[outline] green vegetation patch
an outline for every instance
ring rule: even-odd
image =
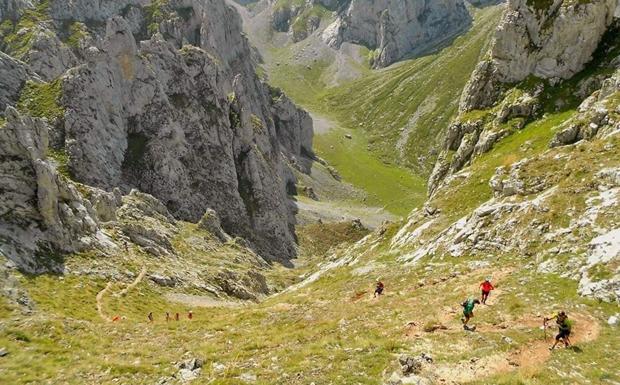
[[[49,121],[53,122],[64,117],[64,108],[59,104],[62,96],[62,79],[57,79],[49,83],[28,81],[22,90],[17,106],[19,111],[34,117],[45,118]]]
[[[89,36],[88,30],[85,24],[75,21],[70,24],[68,28],[68,34],[65,40],[66,44],[73,48],[79,48],[80,42],[84,39]]]
[[[159,31],[159,24],[164,21],[168,11],[167,7],[169,4],[169,0],[154,0],[149,4],[144,7],[145,12],[145,16],[147,28],[147,32],[152,35]]]
[[[328,250],[343,243],[353,243],[360,240],[370,232],[366,228],[354,226],[351,222],[343,222],[339,223],[325,223],[313,224],[297,228],[297,233],[299,240],[299,246],[303,253],[310,256],[320,256],[324,257],[328,255]]]
[[[64,149],[62,150],[48,149],[47,157],[53,159],[56,164],[58,173],[66,178],[73,179],[69,166],[69,161],[70,161],[69,157],[67,153]]]
[[[49,8],[49,4],[48,0],[43,0],[34,8],[26,9],[17,23],[6,20],[0,24],[0,30],[3,44],[10,55],[19,59],[23,59],[32,47],[35,34],[43,32],[42,26],[50,21],[48,13]]]

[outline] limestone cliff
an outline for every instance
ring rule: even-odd
[[[197,222],[209,208],[216,211],[226,232],[246,239],[264,258],[286,261],[295,255],[294,208],[287,197],[287,190],[295,181],[288,165],[307,170],[312,156],[312,121],[307,113],[299,109],[282,94],[261,82],[255,72],[251,49],[242,31],[239,15],[222,0],[128,0],[109,2],[82,0],[69,2],[51,0],[38,2],[0,2],[3,17],[0,67],[3,89],[0,95],[1,106],[15,106],[21,111],[7,110],[3,133],[6,138],[1,156],[14,157],[15,148],[30,148],[10,130],[26,130],[35,141],[49,141],[49,149],[41,145],[37,156],[29,156],[30,168],[62,168],[69,186],[78,182],[98,190],[126,194],[135,189],[151,194],[163,203],[176,219]],[[45,195],[51,182],[42,184],[39,175],[33,171],[30,183],[24,180],[24,167],[16,167],[2,174],[9,187],[2,192],[3,201],[33,211],[22,223],[34,236],[33,240],[65,252],[82,246],[66,243],[52,233],[42,209],[41,195]],[[80,197],[67,193],[48,202],[49,210],[58,210],[63,201],[79,201]],[[16,241],[10,230],[16,221],[4,215],[0,221],[2,236]],[[14,202],[11,190],[20,186],[30,191],[23,204]],[[48,162],[46,151],[60,155],[61,162]],[[18,254],[16,248],[2,248],[9,256]],[[99,215],[86,207],[96,225]],[[97,233],[97,225],[87,228],[89,236]]]
[[[616,0],[569,1],[557,0],[547,3],[524,0],[511,0],[497,29],[495,38],[489,53],[489,59],[480,64],[463,94],[460,110],[466,111],[487,107],[494,104],[497,91],[502,83],[519,82],[531,75],[547,79],[568,79],[584,68],[585,64],[589,62],[603,35],[612,22],[615,9],[617,4]]]
[[[344,42],[349,42],[363,45],[375,51],[373,67],[384,67],[391,64],[409,54],[420,53],[431,48],[463,31],[470,25],[471,19],[463,1],[456,0],[426,1],[397,1],[387,0],[379,1],[353,0],[348,6],[323,33],[322,38],[329,46],[338,47]]]
[[[470,26],[471,18],[463,0],[445,0],[435,1],[411,0],[383,0],[379,1],[357,0],[317,0],[300,3],[288,0],[270,1],[264,0],[263,5],[269,9],[271,27],[276,31],[289,33],[294,43],[303,40],[316,31],[321,40],[334,49],[339,49],[343,43],[352,43],[362,45],[373,51],[371,64],[377,68],[387,66],[408,55],[420,54],[430,49],[462,32]]]
[[[605,103],[598,99],[609,98],[615,83],[612,77],[603,85],[603,81],[618,68],[618,62],[613,55],[617,46],[618,21],[613,17],[618,4],[617,0],[596,0],[584,2],[564,1],[557,0],[543,6],[541,2],[521,0],[510,0],[491,46],[487,59],[479,64],[462,94],[460,105],[460,114],[448,129],[443,148],[429,181],[429,192],[434,192],[446,176],[452,175],[471,162],[473,158],[490,150],[496,142],[523,128],[526,124],[542,116],[546,113],[568,109],[570,104],[578,104],[595,91],[580,109],[584,115],[586,110],[598,107],[599,113],[592,113],[587,116],[597,115],[593,122],[582,120],[580,124],[566,123],[567,127],[561,129],[550,145],[572,143],[580,139],[594,136],[601,125],[610,126],[600,132],[613,131],[615,122],[601,106]],[[579,77],[575,76],[587,66],[590,68]],[[559,92],[570,94],[564,97],[557,97]],[[597,60],[592,58],[598,53]]]

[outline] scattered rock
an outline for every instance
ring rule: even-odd
[[[155,283],[160,286],[169,287],[174,287],[177,285],[177,281],[178,280],[173,277],[156,274],[149,274],[149,279]]]
[[[207,209],[205,213],[198,223],[198,228],[205,230],[211,233],[222,242],[228,242],[231,238],[222,228],[220,219],[217,213],[212,209]]]
[[[247,383],[253,383],[257,381],[257,376],[254,374],[248,373],[244,373],[239,376],[239,378],[240,380]]]

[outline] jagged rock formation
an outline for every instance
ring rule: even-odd
[[[545,94],[545,89],[553,86],[583,70],[597,48],[602,52],[610,48],[601,43],[604,37],[614,41],[618,26],[613,16],[618,3],[614,0],[602,0],[583,2],[556,1],[545,6],[527,1],[511,0],[500,24],[490,50],[488,59],[480,63],[463,92],[460,104],[460,114],[449,128],[442,150],[429,181],[429,192],[433,193],[446,177],[457,172],[475,157],[491,149],[496,142],[520,129],[543,112],[543,105],[550,96]],[[598,78],[580,85],[579,93],[584,97],[601,87],[579,108],[582,116],[577,117],[557,133],[551,145],[573,143],[580,139],[593,137],[601,125],[609,126],[603,132],[613,131],[617,122],[604,107],[606,99],[614,93],[616,80],[612,77],[604,82]],[[606,57],[596,68],[604,68],[608,71],[618,67],[619,61]],[[514,83],[524,81],[524,85],[513,87]],[[527,77],[540,80],[526,82]]]
[[[525,0],[510,0],[506,11],[498,27],[488,60],[479,64],[463,94],[460,107],[463,112],[488,107],[494,104],[501,83],[511,83],[520,81],[531,75],[547,79],[568,79],[584,68],[584,65],[592,59],[592,55],[598,46],[604,33],[612,22],[617,4],[616,0],[598,0],[579,2],[557,0],[550,3],[537,2]]]
[[[423,1],[393,1],[389,0],[377,1],[353,0],[349,5],[323,33],[322,38],[328,45],[338,48],[344,41],[363,45],[376,51],[372,65],[377,68],[389,65],[409,54],[420,53],[460,33],[470,25],[471,19],[463,1],[457,0],[445,0],[429,2]]]
[[[33,72],[23,63],[1,52],[0,53],[0,111],[4,111],[8,105],[15,105],[19,99],[20,92],[24,85],[26,80],[35,78],[36,74]]]
[[[48,158],[49,148],[49,128],[44,120],[21,115],[10,106],[6,111],[7,124],[0,129],[0,149],[2,184],[1,204],[0,251],[7,256],[18,266],[24,270],[33,272],[48,268],[57,268],[54,263],[45,266],[52,259],[49,255],[40,260],[31,253],[47,253],[68,252],[98,245],[114,246],[100,230],[96,213],[91,203],[83,197],[74,184],[69,182],[59,174],[53,161]]]
[[[38,2],[0,2],[3,17],[11,18],[3,23],[3,37],[0,47],[7,55],[0,56],[1,105],[18,106],[22,114],[8,109],[2,156],[19,156],[31,163],[30,182],[18,184],[29,192],[21,199],[2,191],[8,207],[28,206],[29,214],[23,214],[21,224],[33,234],[33,242],[42,241],[55,250],[72,251],[88,245],[75,245],[87,235],[97,234],[97,223],[116,220],[119,196],[135,189],[151,194],[177,219],[198,222],[208,208],[218,212],[224,232],[245,238],[265,258],[285,261],[295,255],[294,208],[287,196],[287,187],[296,183],[288,163],[308,171],[312,152],[312,122],[308,114],[295,106],[282,93],[261,82],[255,73],[251,49],[242,33],[239,15],[222,0],[196,1],[192,0],[99,2],[91,0],[68,2],[54,0]],[[50,176],[44,169],[62,169],[70,178],[96,189],[98,201],[85,205],[85,210],[72,202],[81,202],[80,192],[64,186],[63,176]],[[126,229],[134,241],[165,255],[166,245],[146,245],[149,231]],[[53,215],[65,200],[72,210],[57,215],[81,216],[82,223],[78,229]],[[3,178],[24,179],[22,166],[4,171]],[[11,249],[3,248],[4,253],[15,256],[21,238],[2,233],[17,242]],[[27,155],[28,141],[42,142],[35,155]],[[56,166],[45,157],[49,151],[60,156]],[[51,191],[61,190],[60,198],[44,199]],[[0,229],[13,226],[3,216]],[[11,131],[32,132],[27,139]],[[25,116],[47,117],[47,122]],[[33,243],[25,249],[37,249]]]
[[[457,35],[467,29],[471,24],[471,18],[463,0],[442,0],[433,2],[418,0],[384,0],[378,1],[356,0],[315,0],[301,3],[283,0],[275,1],[265,1],[264,6],[269,7],[271,28],[276,31],[289,33],[295,43],[307,38],[314,32],[326,45],[338,50],[344,42],[362,45],[372,50],[371,64],[376,68],[385,67],[406,56],[420,54]],[[476,6],[486,5],[481,3]]]
[[[487,60],[480,64],[463,93],[460,113],[448,129],[444,145],[429,182],[430,199],[426,211],[414,210],[406,224],[392,240],[392,247],[400,252],[404,262],[413,263],[427,256],[453,256],[514,253],[532,259],[526,266],[542,273],[554,273],[579,282],[578,294],[614,303],[620,299],[620,276],[616,265],[620,255],[618,239],[618,165],[617,148],[620,129],[620,104],[619,93],[620,56],[619,22],[610,18],[617,5],[616,1],[554,2],[539,10],[540,2],[510,1]],[[485,197],[461,212],[462,217],[445,221],[452,213],[442,211],[447,208],[460,210],[461,205],[454,203],[454,194],[459,191],[472,195],[463,199],[470,199],[479,194]]]
[[[305,39],[311,34],[318,29],[325,14],[336,10],[347,5],[351,0],[313,0],[303,3],[294,2],[283,0],[276,1],[268,0],[268,6],[271,8],[269,17],[271,26],[275,31],[284,32],[290,32],[294,43]]]
[[[617,99],[620,92],[620,69],[614,75],[603,81],[601,88],[583,101],[578,108],[578,114],[567,122],[565,122],[555,135],[550,144],[552,147],[570,144],[577,142],[583,139],[590,139],[598,135],[602,136],[611,134],[620,130],[620,110],[618,110]]]

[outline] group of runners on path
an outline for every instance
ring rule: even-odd
[[[149,312],[147,316],[148,321],[150,322],[154,322],[154,319],[153,312]],[[169,312],[165,312],[165,320],[168,322],[172,320],[173,318]],[[179,312],[178,314],[178,312],[174,314],[174,319],[175,321],[179,321],[181,317]],[[187,314],[187,318],[190,320],[194,319],[193,318],[193,313],[194,312],[190,311]]]
[[[464,329],[468,331],[475,331],[476,327],[469,327],[468,323],[474,316],[473,312],[476,305],[481,304],[486,304],[491,291],[495,289],[490,278],[486,278],[479,286],[481,291],[481,299],[470,297],[460,304],[463,308],[463,316],[461,320]],[[571,345],[570,338],[572,323],[568,318],[566,312],[560,311],[559,313],[544,318],[543,323],[543,328],[546,334],[547,322],[555,320],[557,326],[559,331],[555,338],[554,344],[548,349],[553,350],[561,341],[567,349]],[[379,277],[376,282],[376,286],[374,294],[375,298],[380,297],[383,293],[385,289],[385,285]]]

